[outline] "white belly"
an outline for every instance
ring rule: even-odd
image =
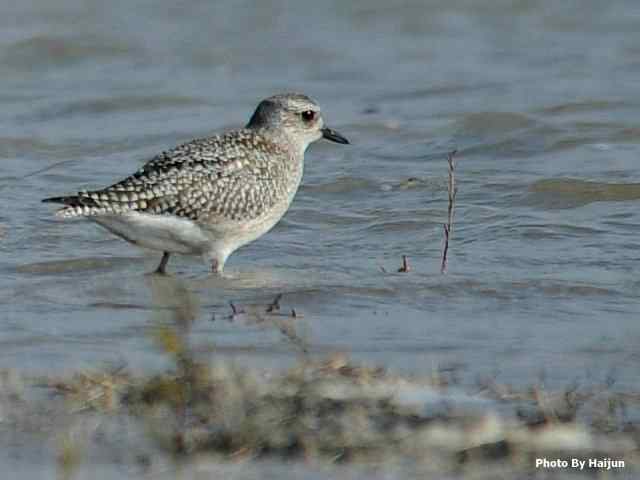
[[[186,254],[201,254],[209,250],[212,240],[211,235],[194,222],[190,220],[170,215],[157,215],[135,212],[129,212],[119,215],[105,215],[90,217],[91,220],[99,224],[116,235],[121,237],[130,242],[149,249]]]
[[[202,255],[208,260],[214,259],[222,267],[229,255],[238,248],[255,240],[270,230],[284,215],[294,197],[302,175],[302,170],[297,175],[288,196],[255,219],[235,220],[214,216],[194,221],[172,215],[156,215],[133,211],[111,215],[98,215],[88,218],[97,223],[116,235],[136,245],[155,250],[172,253]]]
[[[257,219],[246,221],[233,221],[221,218],[210,218],[203,222],[197,222],[184,218],[171,215],[156,215],[132,211],[118,215],[101,215],[88,218],[116,235],[136,245],[146,248],[165,252],[185,254],[200,255],[210,258],[224,259],[238,248],[255,240],[270,230],[286,212],[288,205],[283,203]]]

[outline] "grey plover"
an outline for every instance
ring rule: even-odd
[[[241,246],[253,241],[271,229],[288,210],[302,179],[305,151],[311,143],[323,138],[346,145],[349,141],[337,132],[326,127],[318,104],[305,95],[288,93],[270,97],[260,102],[245,128],[205,138],[196,139],[155,156],[132,175],[104,189],[79,192],[75,195],[47,198],[42,201],[65,204],[55,215],[63,218],[84,217],[104,227],[111,232],[133,244],[164,252],[156,272],[163,274],[171,253],[202,255],[211,265],[214,272],[221,273],[229,255]]]

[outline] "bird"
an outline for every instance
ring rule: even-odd
[[[164,274],[171,254],[200,255],[216,274],[222,274],[227,259],[237,249],[259,238],[275,226],[288,210],[302,180],[305,152],[310,144],[323,138],[341,144],[350,143],[343,135],[325,125],[320,106],[308,96],[298,93],[285,93],[268,97],[260,102],[245,127],[193,140],[157,154],[131,175],[105,188],[94,190],[84,190],[72,195],[44,198],[42,202],[63,204],[54,214],[61,219],[84,218],[96,223],[117,236],[137,246],[162,252],[162,258],[154,273]]]

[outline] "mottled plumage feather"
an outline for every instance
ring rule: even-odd
[[[67,206],[58,211],[57,215],[65,218],[123,213],[131,210],[153,214],[170,214],[195,220],[205,215],[214,215],[235,220],[255,218],[275,201],[286,194],[285,174],[294,164],[284,149],[257,132],[245,129],[207,138],[194,140],[158,155],[143,166],[134,174],[104,189],[92,191],[82,191],[72,196],[49,198],[47,202],[63,203]]]

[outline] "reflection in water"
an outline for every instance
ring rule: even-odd
[[[199,299],[193,292],[189,290],[185,281],[177,277],[151,274],[146,277],[147,283],[150,288],[152,305],[154,307],[152,315],[155,324],[168,324],[172,323],[188,331],[189,327],[198,317],[200,310],[200,303]]]
[[[193,379],[192,365],[194,364],[194,355],[189,336],[193,324],[199,316],[200,310],[200,303],[198,297],[188,289],[186,282],[176,277],[151,274],[146,277],[151,291],[151,299],[153,307],[151,315],[151,322],[154,327],[150,331],[152,341],[160,351],[173,359],[177,368],[177,372],[187,383]]]
[[[212,321],[223,320],[242,326],[256,326],[279,331],[285,339],[298,350],[304,353],[308,352],[307,343],[297,334],[296,325],[303,315],[294,308],[286,310],[280,306],[284,294],[279,294],[270,302],[250,302],[236,303],[231,301],[226,312],[202,312],[201,303],[198,293],[190,289],[188,282],[178,277],[163,275],[147,275],[147,283],[151,291],[152,311],[152,323],[157,327],[153,334],[155,342],[165,352],[174,354],[190,350],[189,334],[198,317],[208,318]]]

